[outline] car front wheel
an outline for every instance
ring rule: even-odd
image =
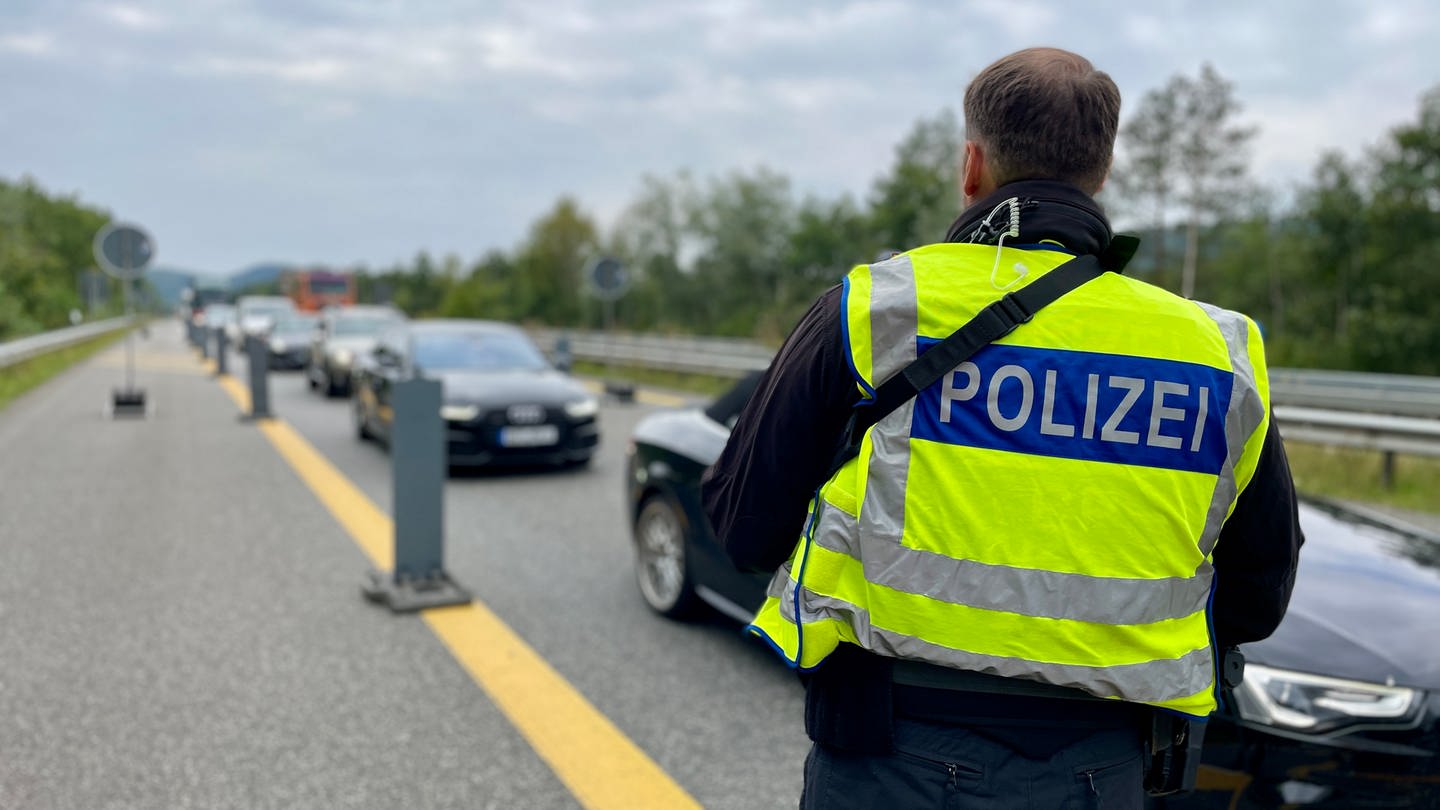
[[[650,495],[643,504],[635,524],[636,555],[636,574],[641,595],[651,609],[669,618],[679,619],[694,615],[700,604],[687,569],[688,542],[685,531],[685,521],[671,501],[660,495]]]

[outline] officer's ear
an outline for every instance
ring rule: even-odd
[[[993,182],[985,162],[984,148],[977,141],[967,140],[964,145],[964,158],[961,174],[961,189],[966,207],[993,190]]]

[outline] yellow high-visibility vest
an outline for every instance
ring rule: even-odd
[[[817,491],[801,540],[770,584],[767,599],[750,626],[796,667],[814,669],[843,641],[883,655],[1082,690],[1094,696],[1149,704],[1200,717],[1214,711],[1217,672],[1207,610],[1213,586],[1212,554],[1222,526],[1254,472],[1269,420],[1267,373],[1259,329],[1243,315],[1185,299],[1123,275],[1107,273],[1052,303],[1028,323],[982,350],[866,432],[859,453]],[[999,286],[1024,271],[1018,289],[1072,257],[1061,250],[939,244],[916,249],[878,264],[858,266],[845,278],[842,321],[858,387],[871,399],[876,387],[1003,294]],[[998,250],[1001,279],[992,280]]]

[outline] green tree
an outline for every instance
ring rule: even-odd
[[[787,301],[797,291],[784,265],[793,226],[794,208],[787,177],[761,167],[750,175],[738,172],[711,181],[703,194],[692,200],[688,216],[688,229],[693,233],[698,252],[693,264],[698,291],[703,297],[702,322],[724,335],[751,335],[761,313],[774,303]]]
[[[1223,216],[1242,189],[1248,168],[1248,145],[1259,129],[1232,123],[1241,108],[1234,96],[1232,84],[1221,77],[1209,64],[1204,64],[1197,80],[1182,82],[1178,165],[1181,178],[1181,200],[1187,207],[1185,255],[1181,281],[1181,295],[1190,298],[1194,296],[1199,255],[1199,240],[1202,223],[1209,218]]]
[[[871,261],[885,247],[867,226],[869,218],[848,195],[834,200],[827,200],[811,197],[803,201],[798,210],[785,259],[800,294],[775,314],[776,324],[786,328],[796,320],[815,297],[829,287],[840,282],[854,265]]]
[[[1309,221],[1314,237],[1306,243],[1305,255],[1312,269],[1305,292],[1310,300],[1301,315],[1310,323],[1328,325],[1331,349],[1335,351],[1348,342],[1352,290],[1356,282],[1363,277],[1366,229],[1365,217],[1366,201],[1358,169],[1337,152],[1327,152],[1314,170],[1312,185],[1301,192],[1298,211]]]
[[[1157,282],[1165,286],[1167,273],[1166,242],[1168,208],[1172,201],[1179,129],[1179,112],[1182,77],[1172,77],[1164,88],[1149,90],[1142,98],[1135,113],[1121,126],[1118,139],[1123,151],[1109,179],[1114,187],[1107,198],[1117,198],[1123,207],[1138,211],[1148,209],[1151,237],[1147,240],[1153,255],[1154,271]]]
[[[1421,98],[1419,121],[1394,128],[1388,140],[1372,155],[1374,179],[1365,220],[1365,255],[1362,265],[1363,282],[1352,305],[1356,327],[1350,342],[1354,363],[1366,369],[1440,375],[1440,327],[1434,316],[1434,302],[1440,299],[1440,234],[1440,85]]]
[[[514,264],[502,251],[493,250],[472,265],[463,275],[456,269],[454,279],[448,287],[439,307],[439,314],[445,317],[509,320],[517,317],[516,308],[511,298],[513,284]]]
[[[870,214],[872,233],[881,248],[902,250],[942,241],[948,227],[959,213],[961,207],[958,184],[959,160],[964,141],[961,128],[951,110],[943,110],[932,118],[919,120],[896,148],[894,162],[889,171],[875,181],[870,198]]]
[[[0,307],[0,340],[67,325],[70,311],[81,307],[78,285],[79,273],[93,264],[92,247],[94,236],[110,217],[106,212],[79,204],[74,198],[49,196],[32,180],[27,178],[16,184],[0,180],[0,295],[4,302]]]
[[[1121,193],[1138,203],[1143,200],[1150,202],[1157,279],[1168,286],[1165,237],[1170,206],[1177,202],[1184,207],[1185,247],[1178,292],[1185,297],[1194,297],[1202,229],[1232,209],[1233,201],[1244,196],[1249,144],[1258,130],[1233,123],[1240,110],[1231,84],[1206,63],[1195,80],[1180,74],[1170,79],[1165,86],[1144,95],[1134,115],[1122,126],[1119,135],[1122,157],[1113,174]]]
[[[632,278],[631,290],[617,304],[618,321],[632,329],[681,330],[689,320],[697,302],[691,300],[692,276],[681,270],[682,254],[686,244],[694,239],[688,227],[688,213],[697,194],[692,177],[683,172],[670,179],[648,175],[642,178],[640,192],[619,217],[612,238],[614,253],[626,263]]]
[[[578,325],[583,317],[581,290],[581,271],[596,251],[599,241],[597,226],[573,198],[563,196],[552,210],[533,225],[527,240],[519,251],[515,261],[518,289],[518,317],[531,318],[550,325]]]

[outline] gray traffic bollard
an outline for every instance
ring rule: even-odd
[[[202,359],[206,360],[210,359],[211,354],[210,337],[210,330],[208,327],[196,326],[197,343],[201,351]]]
[[[269,406],[268,389],[268,346],[266,342],[253,337],[248,340],[248,357],[251,401],[251,409],[249,414],[242,415],[242,420],[249,421],[274,418]]]
[[[217,363],[216,376],[224,376],[228,375],[227,361],[228,352],[227,347],[227,337],[223,327],[219,327],[214,330],[215,342],[215,355]]]
[[[445,429],[441,413],[443,388],[438,380],[413,378],[399,381],[391,387],[393,414],[391,440],[394,528],[394,571],[370,571],[368,583],[362,589],[366,597],[399,613],[471,602],[472,594],[452,580],[444,570],[443,547],[444,536],[443,497],[447,468]]]

